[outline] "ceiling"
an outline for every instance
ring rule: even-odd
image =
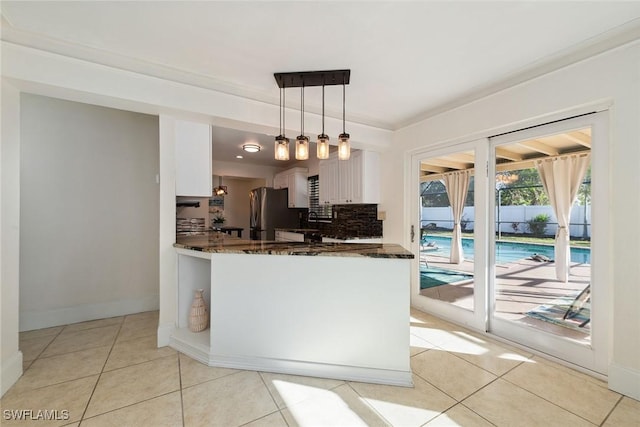
[[[557,156],[570,153],[586,153],[591,151],[591,128],[582,128],[574,131],[547,136],[496,147],[496,171],[500,172],[520,170],[534,167],[534,159]],[[443,173],[474,168],[475,155],[473,151],[466,151],[427,159],[421,161],[421,181],[429,181],[441,179]]]
[[[346,120],[388,130],[396,130],[431,115],[579,59],[575,54],[600,46],[607,40],[618,40],[640,28],[640,2],[593,1],[589,2],[487,2],[483,1],[345,2],[306,1],[302,2],[183,2],[57,2],[24,2],[2,1],[2,39],[8,41],[99,63],[278,105],[280,95],[272,73],[349,68],[352,80],[346,89]],[[222,130],[214,132],[234,147],[243,139],[257,138],[266,152],[272,152],[273,138],[241,131]],[[326,115],[337,118],[342,117],[342,91],[334,85],[326,90]],[[305,95],[305,111],[321,112],[320,88],[308,88]],[[287,94],[287,107],[299,107],[299,92]],[[314,141],[316,132],[308,132]]]

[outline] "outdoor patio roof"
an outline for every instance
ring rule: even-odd
[[[528,169],[534,167],[533,160],[544,157],[552,157],[570,153],[589,152],[591,148],[591,128],[586,128],[578,130],[519,142],[502,147],[496,147],[497,171]],[[459,170],[469,170],[473,172],[475,156],[473,151],[466,151],[432,158],[421,161],[421,181],[427,181],[441,179],[443,173]]]

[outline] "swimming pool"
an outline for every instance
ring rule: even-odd
[[[496,243],[496,262],[502,264],[530,257],[535,254],[539,254],[554,259],[554,246],[549,245],[500,241]],[[428,235],[422,239],[426,242],[434,242],[438,246],[437,250],[428,252],[428,254],[449,257],[451,246],[451,237]],[[571,262],[590,264],[590,248],[585,248],[571,247]],[[473,259],[474,251],[473,242],[473,238],[462,238],[462,243],[464,255],[466,259]]]

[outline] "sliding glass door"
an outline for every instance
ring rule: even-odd
[[[443,149],[426,151],[412,155],[413,195],[412,201],[413,251],[417,254],[412,283],[412,306],[478,330],[484,330],[506,339],[599,373],[607,373],[607,310],[611,271],[606,261],[608,252],[608,127],[606,113],[594,113]]]
[[[606,333],[608,293],[606,275],[606,238],[598,234],[599,226],[606,224],[607,131],[604,114],[592,114],[495,137],[490,139],[490,161],[489,174],[493,182],[488,193],[491,204],[489,223],[490,276],[489,332],[597,372],[606,373],[607,363]]]
[[[484,155],[478,156],[478,146],[486,150],[486,140],[456,146],[452,149],[428,152],[414,157],[414,175],[420,180],[415,192],[414,208],[420,218],[414,226],[414,246],[417,258],[412,299],[413,305],[479,329],[484,328],[482,316],[485,297],[485,284],[486,246],[482,237],[486,229],[477,218],[485,218],[486,176],[477,177],[475,171],[479,160],[484,165]]]

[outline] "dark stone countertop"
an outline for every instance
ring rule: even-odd
[[[311,243],[246,240],[231,236],[225,233],[210,232],[205,235],[187,236],[178,236],[174,247],[190,250],[212,253],[257,254],[305,256],[367,257],[377,258],[413,259],[414,255],[398,244],[346,243]]]

